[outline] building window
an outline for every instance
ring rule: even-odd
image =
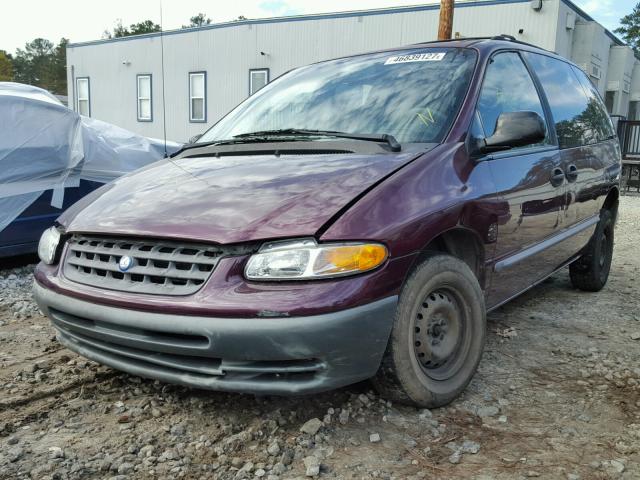
[[[250,72],[249,90],[249,94],[252,95],[259,90],[265,86],[269,81],[269,69],[251,69]]]
[[[89,77],[77,77],[76,80],[76,111],[80,114],[88,117],[91,115],[90,102],[90,84]]]
[[[193,72],[189,74],[189,99],[190,103],[189,107],[190,117],[189,116],[190,122],[206,122],[206,72]]]
[[[144,74],[142,75],[137,75],[137,120],[141,122],[150,122],[153,120],[152,115],[152,78],[151,74]]]

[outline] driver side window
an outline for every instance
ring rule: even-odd
[[[535,86],[520,56],[514,52],[505,52],[493,56],[487,68],[477,107],[478,112],[486,138],[492,136],[495,130],[497,121],[501,113],[509,112],[528,111],[537,112],[544,121],[545,117],[544,111]],[[543,142],[526,146],[529,147],[535,145],[550,144],[548,130]]]

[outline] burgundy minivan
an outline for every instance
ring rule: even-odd
[[[42,238],[34,291],[41,309],[51,318],[61,343],[81,355],[132,374],[205,389],[272,394],[314,393],[371,378],[383,394],[396,401],[430,407],[448,404],[466,387],[478,366],[485,341],[485,315],[568,264],[574,286],[594,292],[605,286],[610,268],[619,191],[620,151],[613,128],[598,92],[580,69],[555,54],[503,37],[427,43],[322,62],[290,71],[252,96],[178,154],[110,183],[70,208]]]

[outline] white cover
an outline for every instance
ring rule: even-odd
[[[46,190],[53,189],[52,206],[62,208],[65,187],[78,186],[80,179],[106,183],[118,177],[164,157],[164,141],[146,138],[110,124],[82,116],[64,106],[51,93],[36,87],[8,82],[0,82],[0,232],[4,229]],[[180,148],[180,144],[167,142],[167,152],[171,154]]]

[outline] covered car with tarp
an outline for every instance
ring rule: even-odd
[[[10,82],[0,82],[0,257],[35,252],[40,234],[68,207],[92,191],[118,177],[165,157],[164,141],[146,138],[110,124],[82,116],[61,104],[53,95],[39,88]],[[179,144],[169,143],[166,148],[169,154],[180,148]]]

